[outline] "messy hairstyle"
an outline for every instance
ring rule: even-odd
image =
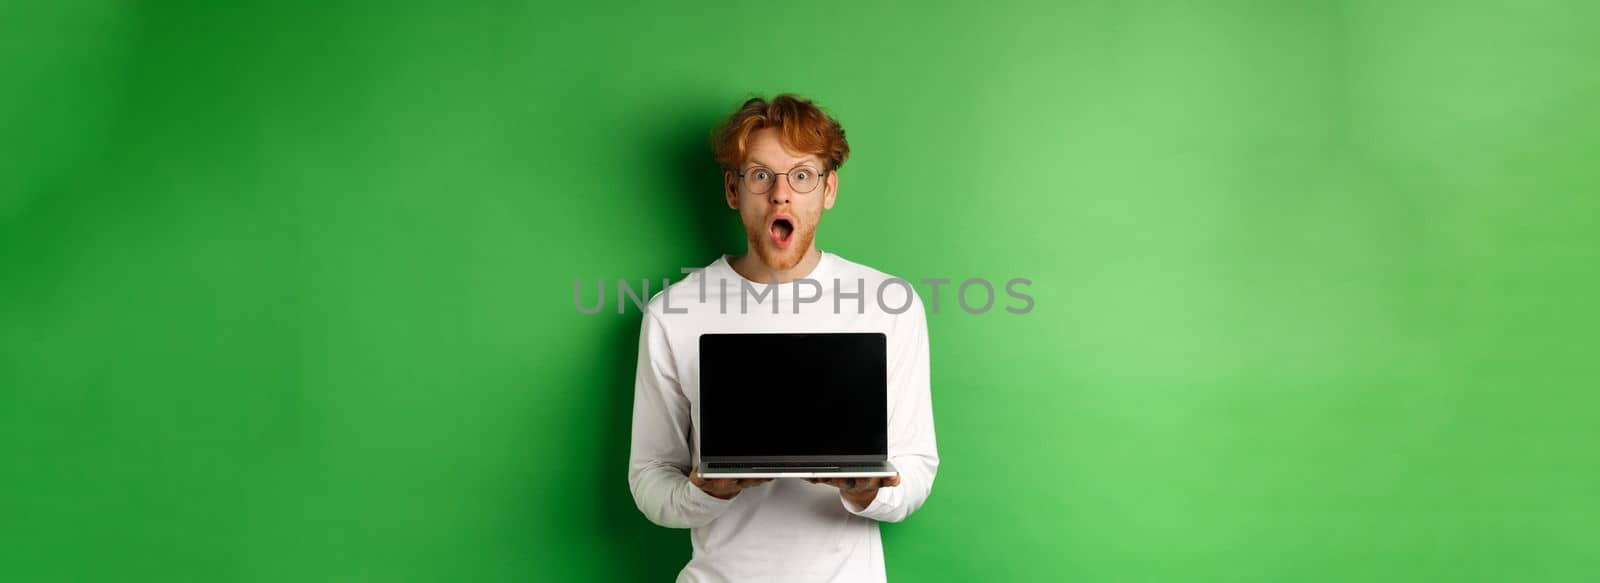
[[[850,154],[844,131],[839,123],[807,99],[788,93],[776,95],[771,101],[758,97],[747,100],[713,133],[713,146],[715,158],[724,170],[735,170],[747,160],[749,136],[757,130],[770,127],[777,129],[782,145],[790,151],[819,156],[825,160],[829,171],[837,170]]]

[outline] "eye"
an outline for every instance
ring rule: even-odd
[[[764,181],[772,179],[773,175],[770,170],[769,170],[763,168],[752,171],[751,176],[760,181]]]
[[[812,178],[812,172],[808,169],[798,169],[794,171],[794,178],[799,181],[804,181],[808,180]]]

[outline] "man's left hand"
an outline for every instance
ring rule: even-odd
[[[880,488],[893,487],[900,485],[900,478],[897,474],[886,478],[875,477],[855,478],[805,478],[809,483],[833,486],[839,489],[843,497],[858,508],[864,508],[871,504]]]

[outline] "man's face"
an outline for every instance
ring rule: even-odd
[[[750,248],[766,266],[775,270],[787,270],[795,267],[812,247],[823,211],[833,206],[836,194],[837,180],[835,172],[821,173],[827,169],[821,156],[796,154],[784,148],[775,128],[763,128],[750,134],[747,160],[738,168],[745,173],[744,179],[734,172],[725,172],[725,196],[730,207],[739,211]],[[752,185],[762,177],[770,178],[770,188],[758,195]],[[792,182],[806,182],[808,179],[815,187],[809,192],[798,192]]]

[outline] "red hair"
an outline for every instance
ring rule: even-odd
[[[749,136],[757,130],[769,127],[777,129],[782,144],[787,150],[823,157],[830,171],[837,170],[849,156],[849,147],[843,130],[839,123],[808,100],[797,95],[784,93],[776,96],[770,101],[759,97],[749,99],[713,133],[713,146],[715,157],[724,170],[735,170],[747,160]]]

